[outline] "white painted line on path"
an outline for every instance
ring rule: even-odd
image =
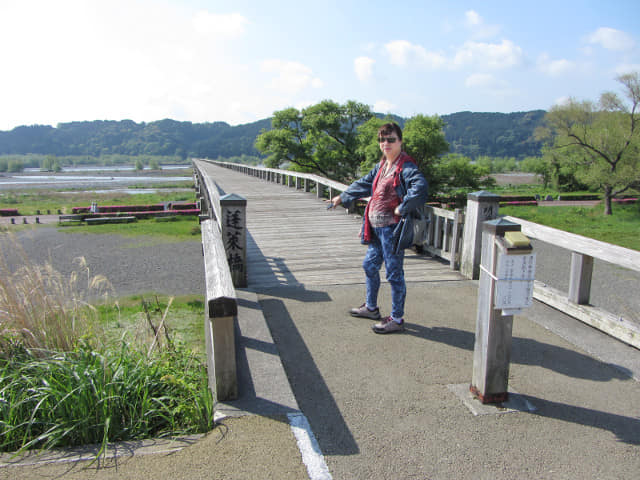
[[[325,462],[318,443],[304,414],[301,413],[287,414],[293,434],[297,441],[298,447],[302,455],[303,462],[307,468],[310,480],[332,480],[332,477]]]

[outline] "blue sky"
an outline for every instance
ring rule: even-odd
[[[603,91],[620,91],[616,75],[640,69],[640,4],[637,0],[587,1],[564,0],[527,2],[507,1],[307,1],[117,0],[0,0],[0,131],[20,125],[48,124],[78,120],[130,120],[147,122],[166,118],[196,122],[224,121],[234,125],[263,119],[286,107],[302,108],[328,98],[341,103],[352,99],[369,105],[376,111],[409,117],[416,114],[441,115],[465,110],[501,112],[547,109],[569,97],[596,100]]]

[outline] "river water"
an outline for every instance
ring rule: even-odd
[[[16,173],[0,173],[0,191],[7,190],[44,189],[68,190],[72,192],[89,191],[98,193],[102,191],[125,191],[129,193],[147,193],[155,191],[153,184],[166,184],[191,181],[193,179],[190,165],[171,165],[162,167],[162,172],[145,169],[140,171],[131,166],[105,167],[83,166],[64,168],[60,173],[42,172],[38,169],[26,169],[22,172]],[[149,188],[127,188],[134,185],[138,186],[143,185]],[[167,171],[176,171],[171,173]]]

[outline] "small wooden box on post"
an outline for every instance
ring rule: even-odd
[[[483,222],[482,245],[474,353],[472,381],[470,387],[471,393],[482,403],[502,403],[508,400],[508,382],[511,352],[513,315],[532,304],[533,288],[535,272],[535,257],[528,238],[521,234],[521,225],[502,219]]]
[[[221,217],[220,222],[227,260],[235,288],[246,288],[248,283],[247,268],[247,257],[246,246],[247,242],[246,229],[246,199],[236,194],[231,193],[220,198]]]

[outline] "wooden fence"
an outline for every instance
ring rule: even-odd
[[[640,327],[633,322],[589,304],[594,257],[624,268],[640,272],[640,252],[628,249],[531,222],[507,215],[504,219],[520,224],[525,235],[565,249],[571,252],[571,263],[568,293],[553,288],[539,281],[534,281],[534,298],[547,304],[583,322],[635,347],[640,349]]]

